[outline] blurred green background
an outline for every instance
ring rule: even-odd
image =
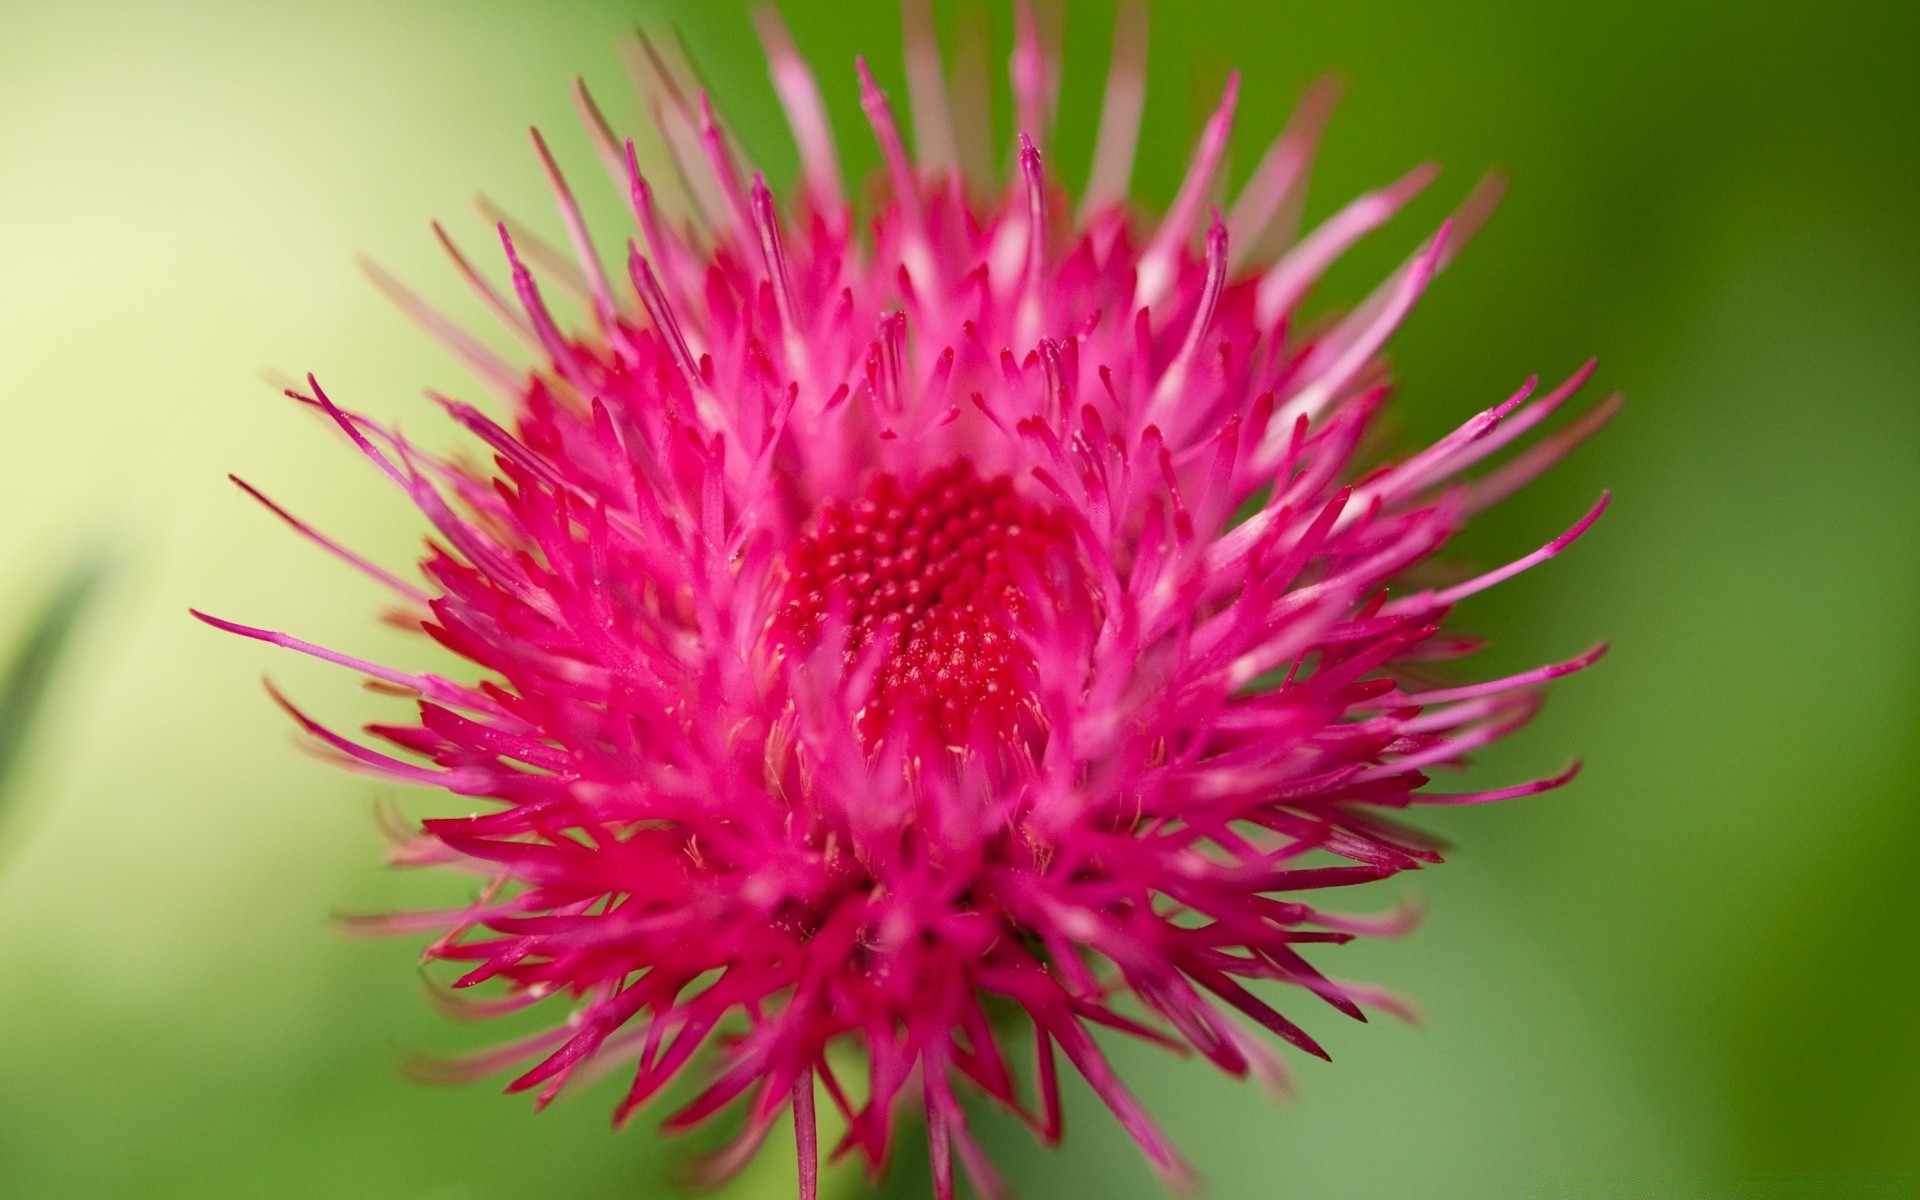
[[[1430,903],[1429,923],[1408,941],[1338,951],[1323,962],[1417,996],[1423,1029],[1305,1014],[1337,1062],[1300,1061],[1298,1099],[1282,1107],[1198,1064],[1127,1046],[1121,1064],[1221,1198],[1727,1194],[1756,1180],[1852,1188],[1920,1177],[1920,886],[1920,71],[1920,9],[1908,2],[1729,6],[1704,0],[1276,5],[1190,0],[1154,5],[1149,110],[1136,192],[1163,205],[1228,68],[1244,67],[1239,172],[1314,75],[1337,69],[1352,86],[1325,144],[1308,219],[1432,156],[1450,168],[1440,187],[1337,271],[1316,302],[1352,302],[1491,164],[1512,171],[1512,197],[1397,340],[1404,431],[1429,437],[1538,371],[1558,379],[1592,353],[1630,407],[1599,441],[1471,533],[1467,548],[1487,560],[1534,547],[1610,486],[1617,505],[1576,552],[1470,605],[1463,619],[1495,640],[1489,671],[1574,653],[1604,635],[1616,651],[1594,674],[1568,681],[1533,731],[1486,759],[1481,778],[1507,780],[1585,755],[1589,772],[1570,792],[1436,821],[1461,847],[1447,867],[1378,891],[1376,907],[1412,890]],[[610,1134],[604,1084],[537,1116],[488,1087],[431,1091],[400,1077],[400,1048],[477,1048],[491,1032],[443,1022],[415,987],[412,944],[347,941],[326,914],[430,902],[441,885],[378,867],[371,787],[303,757],[253,680],[266,669],[324,715],[348,722],[373,710],[348,676],[192,625],[189,603],[361,653],[419,653],[368,620],[380,597],[229,488],[230,469],[390,564],[407,561],[420,525],[366,470],[259,380],[262,368],[317,372],[336,398],[436,436],[418,387],[468,382],[358,278],[350,257],[363,249],[477,321],[425,232],[436,215],[485,252],[475,186],[552,231],[523,126],[546,129],[612,245],[620,209],[571,117],[566,82],[583,72],[625,131],[638,118],[614,46],[632,20],[677,21],[743,141],[780,181],[794,170],[742,4],[713,2],[0,3],[0,402],[9,456],[0,480],[0,616],[17,631],[69,567],[105,537],[124,558],[63,671],[0,820],[0,1197],[628,1197],[662,1195],[675,1153],[642,1122]],[[987,1133],[1025,1197],[1149,1197],[1160,1193],[1107,1115],[1077,1093],[1058,1154],[989,1119]],[[783,5],[835,108],[848,165],[872,167],[850,67],[857,51],[899,88],[898,15],[891,0]],[[1084,172],[1112,10],[1070,6],[1060,171]],[[776,1145],[731,1195],[791,1196],[791,1160]],[[925,1196],[924,1165],[907,1158],[888,1194]]]

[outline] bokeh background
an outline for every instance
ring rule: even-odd
[[[1501,781],[1585,755],[1589,771],[1569,792],[1439,821],[1461,847],[1448,866],[1380,889],[1380,907],[1413,890],[1431,914],[1411,940],[1339,951],[1338,968],[1417,995],[1425,1027],[1313,1018],[1337,1062],[1300,1061],[1299,1097],[1282,1107],[1196,1063],[1123,1046],[1122,1065],[1222,1198],[1555,1195],[1912,1194],[1920,1175],[1920,674],[1920,10],[1910,3],[1743,4],[1704,0],[1331,4],[1155,0],[1148,118],[1136,192],[1163,205],[1228,68],[1246,68],[1236,165],[1243,174],[1308,80],[1334,69],[1351,85],[1322,153],[1309,220],[1430,156],[1448,166],[1442,184],[1335,273],[1314,303],[1349,303],[1412,247],[1487,166],[1511,171],[1513,195],[1396,342],[1407,436],[1430,437],[1537,371],[1557,379],[1593,353],[1630,406],[1604,437],[1474,531],[1467,548],[1489,560],[1538,545],[1610,486],[1616,507],[1577,551],[1467,606],[1465,622],[1495,639],[1489,670],[1572,654],[1607,636],[1613,657],[1563,686],[1538,726],[1480,768]],[[0,3],[0,617],[19,630],[76,562],[112,560],[0,808],[0,1197],[638,1197],[664,1195],[675,1154],[644,1122],[609,1133],[605,1085],[536,1115],[490,1088],[427,1090],[400,1076],[402,1050],[477,1048],[489,1034],[435,1016],[415,983],[412,945],[347,941],[326,915],[434,901],[438,883],[376,866],[375,788],[303,757],[254,681],[265,670],[328,717],[351,722],[373,704],[347,676],[191,624],[189,603],[363,653],[419,653],[368,620],[380,597],[232,490],[235,470],[387,563],[407,561],[420,526],[354,458],[260,381],[263,370],[316,371],[333,394],[435,438],[421,384],[469,391],[469,381],[366,286],[351,263],[364,250],[477,321],[426,235],[433,215],[484,250],[474,187],[553,232],[523,126],[546,128],[604,229],[625,228],[569,111],[567,81],[584,73],[625,130],[638,120],[614,47],[631,22],[677,23],[743,141],[778,182],[795,170],[745,13],[735,1]],[[850,166],[876,162],[859,118],[850,58],[865,51],[885,85],[902,84],[892,0],[793,0],[782,7],[822,77]],[[1074,1094],[1065,1150],[1048,1154],[999,1121],[988,1132],[1026,1197],[1150,1197],[1159,1190],[1098,1104]],[[1076,0],[1069,12],[1060,170],[1076,180],[1088,156],[1112,9]],[[791,1161],[776,1145],[729,1195],[791,1196]],[[906,1156],[888,1194],[925,1195],[924,1164]],[[996,58],[1010,37],[998,6],[939,9],[992,21]]]

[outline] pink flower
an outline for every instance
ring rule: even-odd
[[[1496,570],[1431,587],[1409,584],[1468,518],[1537,475],[1611,415],[1607,403],[1485,472],[1470,471],[1541,425],[1588,377],[1535,397],[1532,381],[1430,447],[1370,469],[1361,448],[1389,393],[1381,347],[1492,202],[1485,189],[1350,314],[1302,324],[1297,304],[1328,263],[1427,184],[1428,168],[1356,200],[1270,263],[1255,248],[1286,231],[1332,91],[1316,87],[1225,217],[1206,212],[1234,117],[1232,82],[1167,216],[1148,223],[1124,203],[1143,88],[1143,9],[1122,15],[1092,178],[1076,211],[1048,178],[1041,152],[1058,74],[1024,10],[1011,69],[1022,137],[1009,187],[958,170],[950,106],[924,12],[910,3],[909,70],[920,157],[908,157],[889,101],[861,68],[864,103],[886,163],[883,201],[849,204],[813,80],[770,10],[762,21],[774,80],[799,141],[805,176],[784,211],[674,66],[643,44],[659,124],[694,206],[673,218],[581,90],[586,123],[638,222],[625,279],[607,278],[570,192],[536,133],[573,256],[500,226],[514,292],[503,296],[448,242],[459,273],[533,352],[533,366],[511,366],[384,276],[387,288],[500,396],[504,425],[464,401],[435,397],[492,455],[488,466],[432,455],[311,387],[300,393],[420,507],[434,531],[418,582],[387,573],[288,517],[298,529],[393,589],[407,621],[470,664],[469,682],[362,662],[284,635],[204,617],[216,626],[342,663],[417,701],[413,720],[367,728],[385,751],[288,710],[320,745],[359,770],[484,801],[481,814],[424,821],[397,859],[471,870],[485,881],[468,907],[370,920],[387,932],[439,931],[425,954],[505,988],[463,1012],[564,1007],[564,1022],[445,1073],[466,1079],[516,1064],[542,1104],[583,1075],[630,1072],[622,1119],[690,1068],[705,1086],[665,1124],[680,1130],[738,1106],[741,1130],[710,1171],[738,1168],[789,1108],[797,1120],[802,1194],[817,1190],[816,1094],[846,1121],[841,1146],[881,1169],[902,1108],[924,1109],[937,1194],[951,1196],[956,1155],[983,1195],[1002,1188],[967,1127],[959,1093],[975,1089],[1059,1137],[1058,1059],[1081,1074],[1170,1182],[1187,1169],[1088,1033],[1100,1025],[1199,1053],[1229,1073],[1284,1079],[1270,1035],[1320,1056],[1315,1040],[1274,1006],[1285,996],[1357,1017],[1396,998],[1323,975],[1306,955],[1407,921],[1329,912],[1309,897],[1440,860],[1433,842],[1388,815],[1414,804],[1477,804],[1556,788],[1574,773],[1486,792],[1432,794],[1427,778],[1526,722],[1545,682],[1599,656],[1464,685],[1434,676],[1475,644],[1444,631],[1453,604],[1555,555],[1590,525],[1603,501],[1561,538]],[[552,292],[574,293],[592,319],[569,332],[547,306]],[[1029,1029],[1037,1056],[1024,1083],[1009,1056]]]

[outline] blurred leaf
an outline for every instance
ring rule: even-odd
[[[17,644],[0,680],[0,815],[5,815],[11,780],[36,717],[46,697],[61,658],[83,614],[111,572],[107,556],[97,553],[85,556],[68,571],[51,592]]]

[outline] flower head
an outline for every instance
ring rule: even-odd
[[[462,680],[364,662],[279,634],[207,618],[218,626],[343,663],[414,699],[417,715],[352,739],[290,709],[318,744],[363,771],[484,801],[479,815],[424,820],[397,856],[474,872],[486,880],[470,906],[378,919],[388,931],[438,930],[426,955],[504,990],[469,1009],[565,1008],[564,1022],[471,1063],[472,1075],[521,1065],[509,1088],[550,1098],[571,1080],[612,1069],[631,1073],[622,1118],[687,1072],[701,1083],[669,1128],[744,1109],[715,1173],[741,1164],[787,1110],[796,1117],[803,1194],[817,1186],[816,1093],[840,1110],[846,1150],[882,1166],[903,1108],[924,1110],[938,1194],[950,1196],[955,1155],[985,1195],[1000,1185],[967,1129],[960,1092],[983,1092],[1057,1138],[1059,1058],[1085,1079],[1169,1180],[1187,1169],[1088,1033],[1101,1025],[1197,1052],[1229,1073],[1284,1077],[1272,1038],[1323,1053],[1281,1006],[1396,1007],[1390,995],[1321,974],[1309,953],[1405,922],[1323,909],[1315,895],[1438,861],[1435,844],[1388,814],[1537,793],[1572,775],[1470,795],[1427,792],[1428,776],[1526,722],[1545,682],[1598,656],[1470,684],[1435,677],[1474,644],[1444,631],[1453,604],[1555,554],[1592,522],[1499,569],[1427,587],[1409,583],[1469,517],[1542,471],[1611,413],[1604,405],[1488,471],[1472,470],[1540,425],[1587,377],[1535,398],[1531,383],[1431,446],[1370,468],[1361,449],[1388,395],[1381,346],[1488,207],[1483,189],[1363,303],[1335,321],[1302,324],[1297,304],[1328,263],[1428,182],[1427,169],[1357,200],[1270,262],[1254,249],[1286,231],[1332,93],[1316,87],[1226,216],[1206,212],[1234,117],[1232,83],[1165,218],[1147,222],[1124,202],[1142,91],[1143,9],[1123,10],[1093,176],[1076,212],[1049,177],[1041,150],[1057,75],[1024,9],[1011,74],[1022,135],[1008,186],[957,170],[957,139],[924,12],[907,4],[918,160],[908,157],[890,103],[861,66],[864,103],[885,161],[884,201],[846,201],[814,82],[770,12],[762,19],[774,80],[799,141],[805,176],[784,207],[745,166],[706,102],[650,44],[636,53],[692,207],[674,217],[582,90],[587,126],[638,222],[623,279],[608,277],[558,167],[535,135],[573,256],[502,223],[511,299],[446,243],[462,276],[533,352],[531,366],[511,366],[390,279],[379,280],[497,393],[505,418],[436,396],[491,456],[485,465],[431,454],[310,387],[298,392],[418,505],[433,531],[417,582],[397,577],[287,519],[392,589],[408,622],[463,660]],[[589,316],[569,330],[547,300],[571,292]],[[1031,1076],[1012,1062],[1016,1033],[1035,1045]]]

